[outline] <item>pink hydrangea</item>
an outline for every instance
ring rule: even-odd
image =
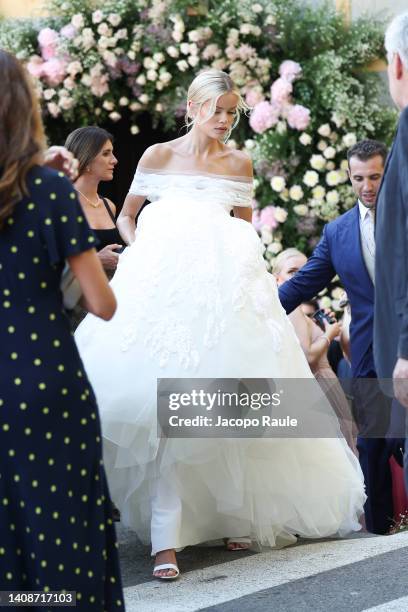
[[[71,24],[68,24],[63,27],[60,31],[61,36],[67,39],[73,39],[77,35],[77,31],[75,27]]]
[[[246,94],[245,99],[247,104],[251,107],[253,107],[258,104],[264,100],[264,97],[261,90],[259,89],[250,89]]]
[[[271,86],[271,100],[279,104],[283,104],[287,103],[289,99],[292,92],[293,88],[291,83],[282,78],[278,78]]]
[[[301,76],[302,70],[300,64],[291,60],[286,60],[280,65],[279,72],[281,77],[285,80],[291,83],[295,80]]]
[[[290,107],[287,113],[287,121],[290,127],[297,130],[302,131],[306,129],[309,125],[310,121],[310,110],[305,107],[301,105],[294,105]]]
[[[43,75],[43,69],[44,63],[42,58],[36,55],[35,55],[30,58],[30,59],[26,66],[29,73],[36,78],[41,78]]]
[[[251,114],[249,122],[251,127],[255,132],[262,133],[278,123],[280,110],[278,105],[264,101],[262,101],[255,106]]]
[[[260,221],[261,227],[266,226],[273,230],[278,226],[278,222],[275,217],[275,207],[271,205],[264,207],[260,212]]]
[[[53,86],[58,85],[63,81],[66,75],[66,63],[61,60],[56,58],[52,58],[44,63],[42,67],[42,71],[47,80],[49,84]]]
[[[52,29],[47,27],[42,29],[39,33],[38,38],[39,45],[42,47],[54,46],[57,44],[59,37],[56,31]]]
[[[262,224],[260,218],[261,211],[254,206],[258,205],[256,201],[253,201],[253,207],[252,220],[252,224],[257,232],[261,231]]]

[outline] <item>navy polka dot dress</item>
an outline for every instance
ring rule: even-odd
[[[65,257],[87,251],[96,242],[85,220],[71,185],[63,175],[42,167],[35,167],[29,173],[27,181],[29,195],[19,202],[0,233],[0,590],[77,591],[77,609],[96,612],[124,610],[114,527],[112,523],[110,502],[102,461],[100,423],[95,399],[78,354],[62,304],[62,297],[59,288]]]

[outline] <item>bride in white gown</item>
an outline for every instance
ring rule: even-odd
[[[245,105],[228,74],[210,69],[196,76],[188,92],[188,120],[191,130],[182,138],[150,147],[142,157],[117,225],[128,244],[111,284],[118,301],[117,313],[109,323],[88,315],[76,332],[77,344],[98,400],[103,430],[105,462],[111,493],[125,524],[135,530],[144,543],[151,541],[156,560],[155,577],[168,579],[179,575],[174,551],[185,546],[227,537],[230,550],[248,547],[246,535],[259,544],[272,546],[295,542],[295,534],[315,538],[357,531],[365,497],[362,474],[358,462],[342,438],[286,439],[158,439],[156,420],[156,378],[313,378],[295,333],[279,302],[274,277],[266,271],[261,243],[251,224],[252,175],[251,162],[244,153],[230,149],[224,144]],[[142,210],[135,235],[135,217],[147,197],[151,203]]]

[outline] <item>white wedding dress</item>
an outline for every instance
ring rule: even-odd
[[[102,422],[105,463],[111,493],[124,521],[146,543],[152,540],[153,552],[227,537],[246,536],[263,545],[283,545],[295,541],[295,534],[316,538],[358,530],[365,497],[363,479],[359,463],[342,438],[280,439],[158,439],[156,420],[156,378],[313,378],[292,326],[279,302],[275,280],[266,270],[260,241],[252,225],[229,214],[233,206],[251,206],[252,183],[249,179],[209,175],[174,174],[138,168],[130,193],[145,196],[152,202],[140,213],[135,242],[123,253],[111,285],[119,302],[116,315],[107,323],[89,314],[76,331],[76,342],[97,398]]]

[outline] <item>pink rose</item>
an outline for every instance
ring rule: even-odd
[[[44,60],[49,60],[55,57],[57,52],[56,47],[53,45],[46,45],[48,46],[43,46],[41,49],[41,53]]]
[[[283,104],[287,102],[292,92],[293,88],[291,83],[282,78],[278,78],[271,86],[271,100],[279,104]]]
[[[64,79],[66,75],[66,64],[61,60],[56,58],[52,58],[43,64],[43,74],[46,78],[49,84],[54,86],[60,84]]]
[[[73,25],[72,24],[68,24],[63,27],[60,31],[61,36],[68,39],[73,39],[77,35],[77,31]]]
[[[264,97],[261,90],[259,89],[251,89],[246,93],[245,100],[248,105],[248,106],[253,107],[258,104],[264,100]]]
[[[26,67],[30,74],[36,78],[41,78],[43,75],[43,69],[44,63],[42,58],[36,55],[31,57]]]
[[[300,64],[291,60],[286,60],[280,65],[279,72],[280,76],[285,80],[291,83],[295,80],[301,76],[302,70]]]
[[[101,97],[105,94],[109,92],[108,78],[107,75],[96,75],[92,77],[91,90],[94,96]]]
[[[302,131],[306,129],[309,125],[310,121],[310,110],[305,107],[301,105],[293,105],[287,113],[287,121],[290,127],[297,130]]]
[[[249,122],[252,129],[258,133],[262,133],[278,123],[280,110],[278,105],[268,103],[267,101],[263,101],[257,104],[256,104],[250,116]]]
[[[268,226],[271,230],[275,229],[278,225],[275,215],[275,207],[271,205],[264,207],[260,212],[260,220],[261,226]]]

